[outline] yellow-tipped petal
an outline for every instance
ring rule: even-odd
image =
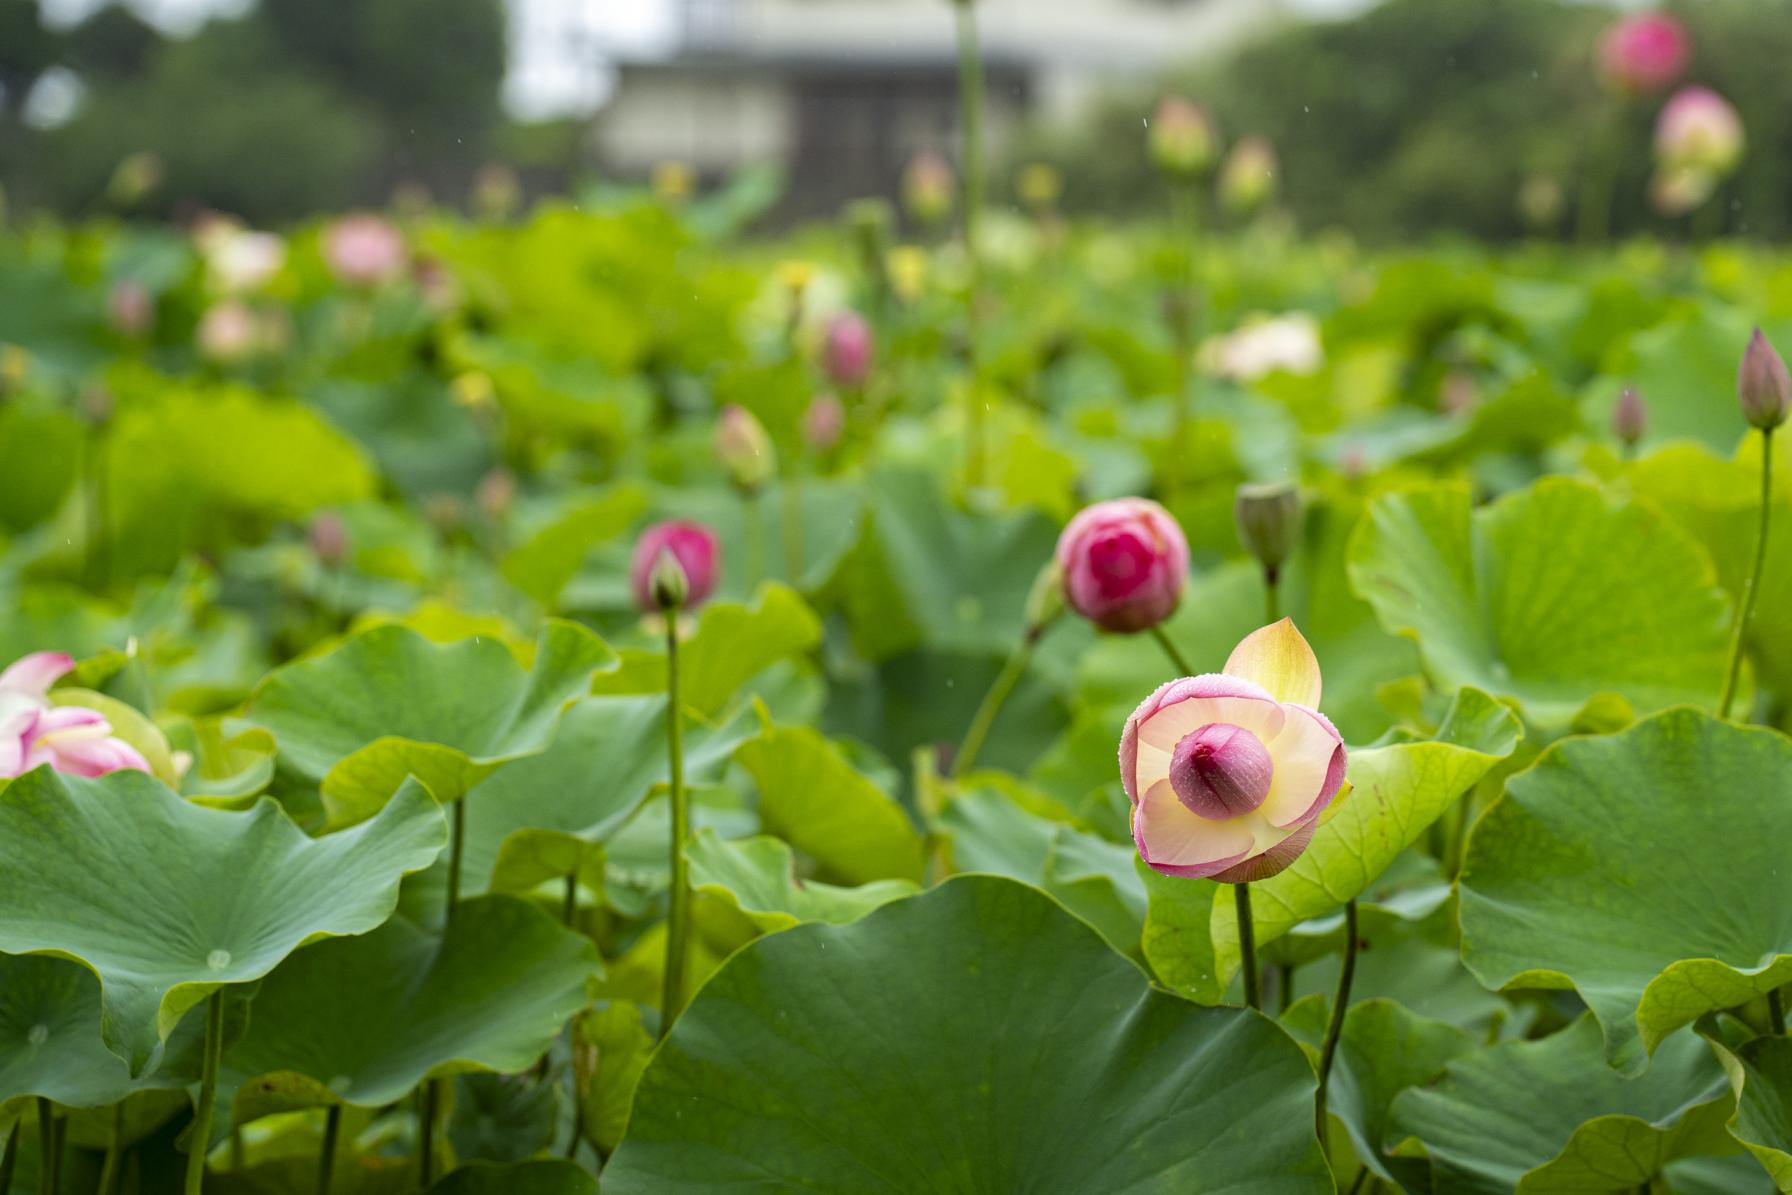
[[[1222,671],[1228,675],[1251,681],[1264,689],[1278,702],[1295,703],[1318,709],[1321,695],[1321,674],[1318,662],[1310,646],[1288,617],[1249,634],[1233,650]]]

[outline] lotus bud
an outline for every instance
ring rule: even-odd
[[[1235,498],[1235,517],[1241,542],[1269,575],[1275,575],[1299,542],[1303,513],[1301,496],[1297,486],[1287,483],[1240,485]]]
[[[689,164],[675,160],[665,160],[654,166],[651,173],[651,189],[660,202],[669,207],[680,207],[691,197],[695,188],[695,175]]]
[[[472,200],[474,208],[482,218],[491,221],[503,221],[515,213],[521,204],[523,196],[522,184],[515,171],[504,163],[489,163],[480,169],[474,180]]]
[[[1277,157],[1271,144],[1263,137],[1251,136],[1240,140],[1228,154],[1222,167],[1219,184],[1219,197],[1223,206],[1235,215],[1247,215],[1260,209],[1274,197],[1278,170]]]
[[[758,419],[745,408],[735,404],[727,404],[720,413],[715,430],[715,451],[731,483],[744,494],[756,493],[774,475],[775,457],[771,439]]]
[[[1607,28],[1599,43],[1598,60],[1600,75],[1608,85],[1623,93],[1637,95],[1661,91],[1678,79],[1684,70],[1690,54],[1690,37],[1679,21],[1663,13],[1650,12],[1624,16]]]
[[[1155,502],[1141,498],[1121,498],[1098,503],[1079,512],[1065,528],[1057,544],[1056,559],[1062,571],[1064,595],[1069,607],[1105,630],[1126,633],[1148,630],[1166,620],[1179,605],[1189,566],[1189,552],[1183,532],[1169,512]]]
[[[1264,744],[1252,732],[1231,723],[1212,722],[1179,739],[1172,754],[1167,777],[1178,799],[1191,811],[1207,819],[1222,820],[1244,816],[1260,807],[1269,794],[1274,772],[1274,762]]]
[[[497,396],[495,386],[490,376],[481,371],[469,371],[457,375],[450,383],[450,393],[452,400],[457,406],[474,411],[486,409],[495,405]]]
[[[674,607],[695,608],[712,593],[719,575],[720,545],[713,531],[699,523],[679,520],[660,523],[647,528],[637,542],[631,562],[631,585],[638,605],[645,613],[662,612]]]
[[[333,223],[324,234],[323,249],[325,261],[338,280],[350,286],[371,288],[387,283],[404,272],[407,264],[407,251],[401,231],[384,217],[368,213],[346,215]]]
[[[1634,448],[1643,437],[1647,429],[1648,415],[1647,405],[1639,391],[1633,386],[1626,386],[1621,391],[1612,412],[1611,427],[1614,435],[1626,448]]]
[[[1741,160],[1745,145],[1744,129],[1735,108],[1714,90],[1700,86],[1688,86],[1677,91],[1664,106],[1658,118],[1655,133],[1655,153],[1665,172],[1700,171],[1719,177],[1729,174]]]
[[[1181,96],[1166,96],[1161,101],[1150,123],[1149,146],[1152,159],[1166,173],[1179,176],[1196,176],[1211,168],[1218,151],[1218,133],[1210,116],[1205,109]]]
[[[119,281],[110,290],[107,300],[107,316],[112,327],[122,335],[134,339],[141,338],[149,332],[154,324],[155,300],[147,286],[140,281],[128,278]]]
[[[333,569],[341,566],[348,559],[349,543],[347,529],[340,515],[330,510],[318,514],[312,521],[307,538],[312,551],[321,564]]]
[[[483,516],[494,523],[507,514],[514,502],[518,490],[515,475],[509,470],[500,466],[489,471],[482,477],[475,490],[475,502]]]
[[[203,356],[215,362],[226,364],[238,362],[252,355],[262,346],[262,328],[253,310],[239,300],[226,299],[209,307],[200,320],[195,334],[198,347]]]
[[[1743,355],[1739,371],[1738,390],[1742,412],[1750,425],[1765,432],[1770,431],[1784,424],[1792,410],[1792,377],[1784,360],[1756,327]]]
[[[854,311],[845,311],[835,316],[827,325],[823,355],[824,370],[834,384],[845,389],[856,389],[863,385],[871,369],[874,344],[873,330],[865,318]]]
[[[902,186],[903,202],[910,216],[921,224],[934,225],[943,223],[953,210],[956,181],[952,167],[938,153],[928,152],[913,157],[905,169]]]
[[[825,456],[837,446],[844,432],[846,420],[845,407],[839,398],[831,392],[824,392],[814,398],[804,414],[802,432],[806,443],[817,455]]]

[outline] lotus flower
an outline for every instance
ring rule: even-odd
[[[1745,143],[1744,129],[1735,108],[1714,90],[1700,86],[1688,86],[1677,91],[1664,106],[1658,118],[1655,133],[1655,151],[1664,173],[1699,172],[1720,177],[1729,174],[1741,160]]]
[[[324,235],[323,250],[327,264],[339,280],[351,286],[374,287],[387,282],[404,272],[407,262],[407,252],[402,233],[389,221],[375,214],[360,213],[345,216],[333,223]]]
[[[1347,752],[1335,727],[1318,711],[1322,675],[1311,647],[1288,618],[1253,632],[1236,646],[1221,673],[1169,681],[1145,700],[1126,722],[1118,753],[1123,785],[1133,805],[1133,836],[1142,861],[1160,873],[1183,877],[1204,877],[1227,883],[1247,883],[1269,878],[1289,866],[1309,844],[1320,817],[1344,786]]]
[[[653,524],[643,532],[635,547],[630,570],[631,587],[638,605],[645,612],[657,612],[662,608],[655,596],[655,574],[662,552],[669,553],[683,570],[687,585],[677,604],[687,609],[697,606],[712,593],[719,577],[721,548],[717,536],[710,528],[692,521],[677,520]]]
[[[717,456],[732,484],[743,493],[751,494],[757,491],[772,478],[775,468],[775,453],[770,437],[761,423],[749,410],[736,404],[727,404],[720,412],[716,426],[714,443]]]
[[[1200,174],[1211,166],[1218,152],[1219,136],[1213,121],[1206,109],[1183,97],[1171,95],[1162,99],[1149,126],[1149,148],[1153,161],[1167,173],[1182,175]]]
[[[1157,503],[1143,498],[1121,498],[1094,504],[1074,517],[1061,534],[1056,550],[1068,606],[1105,630],[1128,633],[1151,629],[1169,617],[1179,604],[1189,565],[1189,552],[1183,532],[1170,513]]]
[[[1658,92],[1674,82],[1684,70],[1690,51],[1690,40],[1684,27],[1672,17],[1662,13],[1641,13],[1623,17],[1610,26],[1601,39],[1598,55],[1601,76],[1613,87],[1631,94]]]
[[[1260,136],[1247,136],[1239,141],[1228,154],[1221,171],[1218,189],[1221,202],[1233,214],[1244,215],[1259,209],[1275,195],[1278,168],[1277,156],[1270,142]]]
[[[205,357],[213,361],[226,364],[241,361],[263,348],[264,329],[252,308],[239,300],[230,297],[209,307],[201,318],[195,332],[198,348]]]
[[[277,234],[246,230],[235,220],[222,216],[212,216],[203,220],[196,229],[194,235],[212,281],[223,292],[233,294],[256,290],[272,279],[284,265],[287,253],[285,242]]]
[[[75,706],[54,706],[46,696],[51,685],[75,667],[73,658],[64,653],[40,652],[23,657],[0,673],[0,777],[12,778],[47,763],[57,771],[89,778],[122,769],[151,770],[138,750],[112,735],[111,725],[99,711]]]

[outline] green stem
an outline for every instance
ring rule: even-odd
[[[1772,429],[1762,429],[1762,446],[1761,500],[1756,551],[1752,570],[1744,591],[1732,628],[1729,665],[1719,709],[1719,717],[1724,720],[1729,717],[1740,674],[1745,633],[1754,608],[1766,560],[1770,526],[1772,462]]]
[[[446,918],[451,921],[458,907],[461,884],[465,829],[465,793],[451,804],[451,836],[446,901]]]
[[[666,734],[670,780],[671,827],[669,850],[671,873],[670,900],[662,993],[662,1036],[668,1033],[682,1008],[690,911],[690,896],[684,847],[689,833],[689,807],[683,772],[682,733],[676,615],[677,607],[667,610],[667,658],[668,700]]]
[[[969,460],[968,481],[972,488],[983,486],[986,470],[986,430],[978,347],[981,284],[978,227],[984,189],[983,164],[983,123],[984,87],[974,0],[955,0],[963,155],[963,233],[969,273],[967,292],[967,350],[970,360]]]
[[[319,1161],[317,1189],[319,1195],[329,1195],[332,1186],[333,1174],[341,1127],[342,1104],[331,1104],[327,1109]]]
[[[1251,1008],[1261,1011],[1260,980],[1256,955],[1249,883],[1241,883],[1234,886],[1238,934],[1246,1004]]]
[[[53,1103],[47,1098],[39,1096],[35,1101],[39,1132],[40,1159],[39,1164],[39,1190],[42,1195],[55,1195],[58,1185],[56,1138]]]
[[[1278,987],[1277,991],[1278,1013],[1285,1013],[1292,1001],[1293,981],[1295,968],[1293,964],[1284,963],[1277,968]]]
[[[971,770],[1001,710],[1025,672],[1038,638],[1037,632],[1030,630],[1011,654],[1004,667],[990,686],[977,710],[953,761],[951,772],[954,777],[962,776]]]
[[[1784,1036],[1786,1032],[1786,1018],[1780,989],[1774,987],[1767,994],[1770,1033],[1777,1036]]]
[[[787,478],[781,487],[782,535],[785,554],[785,569],[787,582],[794,588],[800,588],[803,560],[803,523],[800,484],[798,477],[792,475]]]
[[[1273,566],[1264,569],[1266,626],[1280,620],[1279,570]]]
[[[15,1120],[7,1136],[3,1149],[0,1149],[0,1195],[7,1195],[11,1190],[13,1174],[16,1168],[22,1125],[22,1119]]]
[[[1183,677],[1196,676],[1195,671],[1188,663],[1160,625],[1152,627],[1151,632],[1173,665]]]
[[[1353,898],[1345,903],[1345,927],[1346,937],[1339,980],[1322,1046],[1317,1093],[1317,1132],[1322,1151],[1326,1149],[1328,1133],[1328,1083],[1350,998],[1358,950],[1359,925],[1357,904]]]
[[[201,1195],[210,1143],[223,1041],[223,988],[214,989],[207,1002],[205,1038],[200,1091],[189,1148],[185,1185],[186,1195]]]
[[[98,1195],[112,1195],[116,1190],[122,1155],[122,1143],[124,1124],[124,1101],[114,1104],[110,1134],[97,1187]],[[5,1186],[0,1184],[0,1195],[4,1195]]]

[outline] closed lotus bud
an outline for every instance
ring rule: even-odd
[[[108,320],[114,329],[122,335],[135,339],[145,336],[154,325],[155,301],[148,287],[138,280],[126,278],[116,283],[108,294],[107,303]]]
[[[754,493],[770,480],[775,470],[775,457],[772,442],[764,427],[752,413],[737,404],[727,404],[719,414],[715,432],[715,450],[732,484],[744,493]]]
[[[1221,171],[1219,186],[1219,199],[1226,209],[1236,215],[1247,215],[1260,209],[1274,197],[1277,183],[1278,163],[1274,148],[1263,137],[1251,136],[1240,140],[1228,154]]]
[[[226,364],[241,361],[258,351],[262,343],[261,327],[253,310],[239,300],[227,299],[211,306],[201,318],[196,330],[196,341],[201,354],[215,362]]]
[[[915,156],[905,169],[902,187],[903,203],[911,217],[923,224],[936,225],[944,222],[953,210],[956,182],[954,172],[944,158],[937,153],[927,152]]]
[[[1655,152],[1664,172],[1701,171],[1720,177],[1729,174],[1740,162],[1745,145],[1745,136],[1739,115],[1729,102],[1713,90],[1700,86],[1688,86],[1677,91],[1664,106],[1658,118],[1655,133]]]
[[[379,215],[361,213],[345,216],[331,224],[323,236],[323,253],[328,266],[339,281],[355,287],[375,287],[391,281],[406,270],[408,254],[402,233],[394,224]]]
[[[682,520],[658,523],[647,528],[638,539],[631,562],[631,586],[639,607],[646,612],[660,612],[674,607],[693,608],[705,600],[713,591],[719,577],[720,545],[715,533],[703,524]]]
[[[1133,807],[1132,829],[1141,860],[1161,874],[1242,884],[1268,878],[1287,868],[1306,849],[1321,816],[1344,786],[1348,754],[1337,731],[1318,709],[1322,675],[1311,648],[1288,618],[1247,635],[1233,651],[1221,672],[1170,681],[1151,694],[1127,720],[1118,750],[1122,785]]]
[[[1634,447],[1643,437],[1647,429],[1648,417],[1647,405],[1639,391],[1633,386],[1626,386],[1620,393],[1613,409],[1611,424],[1613,433],[1618,440],[1627,447]]]
[[[1058,170],[1049,163],[1036,162],[1028,165],[1021,170],[1017,180],[1017,192],[1022,201],[1030,208],[1038,212],[1049,211],[1055,207],[1062,192],[1063,180]]]
[[[307,537],[311,548],[320,563],[330,568],[337,568],[346,561],[349,549],[349,541],[345,524],[338,513],[326,511],[318,514],[311,523]]]
[[[681,161],[668,160],[658,163],[653,169],[651,175],[651,188],[660,202],[670,207],[680,206],[691,197],[695,188],[695,176],[691,166]]]
[[[1663,13],[1651,12],[1626,16],[1614,22],[1605,32],[1599,44],[1598,59],[1600,75],[1608,85],[1621,92],[1634,95],[1658,92],[1672,84],[1684,71],[1690,52],[1690,38],[1680,22]]]
[[[874,346],[873,330],[865,318],[854,311],[845,311],[835,316],[827,326],[823,355],[824,370],[835,385],[847,389],[856,389],[863,385],[870,371]]]
[[[816,454],[825,456],[837,446],[844,432],[846,420],[845,407],[839,398],[830,391],[815,396],[805,412],[802,425],[802,432],[806,443]]]
[[[1080,511],[1062,531],[1055,554],[1063,575],[1064,596],[1070,608],[1105,630],[1128,633],[1151,629],[1171,616],[1180,602],[1189,566],[1189,552],[1183,532],[1169,512],[1155,502],[1141,498],[1121,498],[1098,503]]]
[[[1738,383],[1740,405],[1745,418],[1752,427],[1769,432],[1785,423],[1792,410],[1792,377],[1784,360],[1757,328],[1753,333],[1741,361]]]
[[[1239,486],[1235,500],[1235,516],[1241,543],[1268,573],[1274,574],[1291,554],[1299,542],[1303,513],[1301,496],[1297,486],[1287,483]]]
[[[1211,118],[1205,109],[1181,96],[1167,96],[1161,100],[1150,125],[1148,142],[1152,160],[1165,172],[1181,176],[1194,176],[1204,172],[1211,167],[1218,152],[1218,133]]]

